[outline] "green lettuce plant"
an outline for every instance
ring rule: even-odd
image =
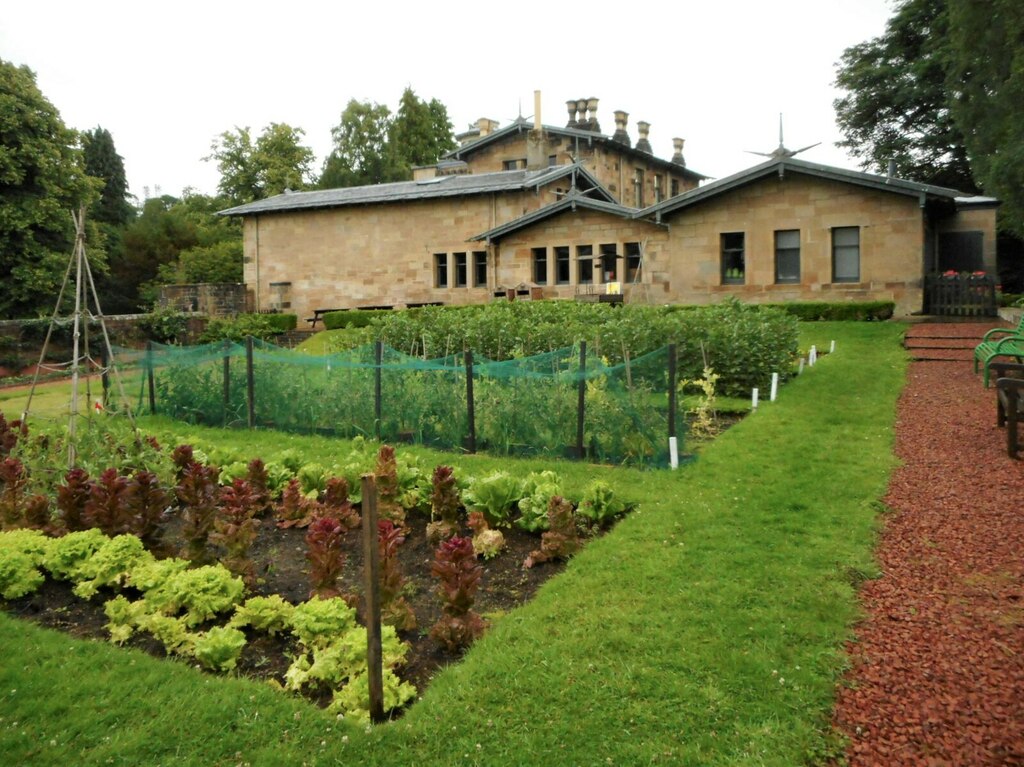
[[[60,580],[79,580],[81,567],[92,555],[110,540],[98,528],[73,532],[52,540],[45,555],[43,564],[52,576]]]
[[[508,525],[512,509],[522,496],[521,482],[504,471],[499,471],[482,478],[472,480],[464,496],[467,510],[482,512],[491,526]]]
[[[48,547],[50,539],[39,531],[23,529],[4,532],[0,533],[0,596],[4,599],[16,599],[36,591],[45,579],[41,569]]]
[[[249,598],[245,603],[237,607],[229,623],[230,627],[239,628],[248,627],[274,636],[290,629],[295,607],[277,594],[267,596],[258,596]]]
[[[138,537],[130,534],[123,534],[109,539],[78,566],[73,579],[77,582],[73,589],[74,593],[81,598],[88,599],[94,596],[100,588],[110,586],[119,587],[125,584],[132,569],[140,563],[154,559],[153,555],[147,551]]]
[[[559,477],[552,471],[547,470],[540,472],[531,472],[523,481],[523,497],[517,502],[520,515],[515,521],[516,526],[529,532],[541,532],[548,529],[548,520],[547,511],[551,497],[562,494]]]
[[[593,524],[604,527],[611,523],[614,518],[627,510],[626,504],[615,496],[615,492],[609,484],[602,480],[595,480],[586,489],[582,500],[576,512]]]
[[[220,672],[226,672],[234,669],[246,643],[246,639],[244,633],[235,628],[215,626],[206,631],[194,635],[192,642],[192,654],[206,668]]]
[[[533,551],[524,562],[524,568],[530,568],[537,564],[557,559],[567,559],[576,553],[582,546],[576,528],[576,523],[571,503],[558,496],[550,498],[548,512],[549,530],[542,534],[541,548]]]

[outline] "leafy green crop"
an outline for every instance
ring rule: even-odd
[[[482,478],[472,480],[464,496],[467,509],[482,512],[491,526],[508,525],[512,508],[522,496],[522,483],[505,471],[499,471]]]

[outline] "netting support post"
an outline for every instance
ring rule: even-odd
[[[374,474],[366,474],[361,476],[362,498],[362,519],[364,558],[364,587],[366,611],[365,616],[367,632],[367,666],[370,716],[373,722],[384,721],[382,663],[381,613],[379,566],[377,491]]]
[[[223,406],[222,410],[223,424],[226,427],[230,403],[230,352],[231,340],[225,340],[224,344],[223,367]]]
[[[676,426],[677,398],[677,348],[675,344],[668,345],[668,437],[671,438],[677,437]]]
[[[577,459],[581,460],[585,457],[584,443],[585,404],[586,384],[586,341],[581,341],[579,345],[580,352],[579,354],[580,362],[578,382],[577,427],[575,451]]]
[[[467,440],[466,449],[471,454],[476,454],[475,420],[475,408],[473,384],[473,356],[472,351],[466,351],[465,356],[466,378],[467,420]]]
[[[382,405],[382,371],[383,349],[383,342],[379,340],[375,342],[375,367],[374,390],[374,426],[376,439],[379,441],[381,437]]]
[[[148,394],[150,413],[156,414],[155,399],[155,387],[154,374],[153,351],[153,346],[152,341],[148,341],[146,354],[147,364]]]
[[[253,429],[256,421],[255,412],[255,398],[254,375],[253,352],[254,345],[252,336],[246,336],[246,368],[247,390],[247,420],[249,429]]]
[[[105,410],[109,402],[109,397],[110,381],[109,376],[110,356],[105,344],[101,349],[101,371],[102,393],[102,405]]]

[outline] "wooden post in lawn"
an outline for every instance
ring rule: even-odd
[[[374,411],[375,435],[378,442],[381,438],[382,402],[382,372],[383,342],[379,340],[375,342],[375,370],[374,393]]]
[[[361,479],[362,485],[362,518],[364,557],[364,588],[366,603],[367,653],[367,672],[370,716],[375,723],[384,720],[382,665],[381,625],[381,609],[379,587],[379,560],[378,535],[377,492],[374,474],[364,474]]]
[[[253,338],[251,335],[246,337],[246,367],[247,389],[247,420],[249,429],[253,429],[256,421],[255,412],[255,397],[254,376],[253,353]]]
[[[154,374],[153,351],[152,341],[147,341],[147,351],[146,355],[147,363],[148,394],[150,413],[154,415],[156,411],[155,404],[155,389]]]
[[[580,341],[580,360],[578,386],[577,423],[576,446],[575,445],[577,459],[582,460],[584,457],[584,427],[585,415],[586,371],[586,341]]]
[[[105,410],[108,406],[109,402],[109,396],[110,382],[109,375],[110,357],[107,346],[105,344],[101,349],[101,371],[102,393],[102,405]]]
[[[224,343],[223,368],[223,425],[226,426],[230,404],[230,353],[231,341],[226,339]]]
[[[473,385],[473,356],[472,351],[466,351],[465,356],[466,379],[467,415],[467,451],[471,454],[476,454],[475,425],[475,409]]]

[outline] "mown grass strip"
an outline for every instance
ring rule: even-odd
[[[606,473],[622,493],[643,506],[604,538],[593,542],[527,606],[500,619],[460,664],[442,672],[403,720],[364,733],[327,719],[316,709],[239,680],[218,681],[181,667],[0,620],[0,710],[0,750],[33,764],[163,763],[456,764],[634,764],[793,765],[811,763],[830,750],[827,723],[835,683],[844,663],[840,649],[857,612],[854,583],[874,569],[871,553],[880,498],[894,463],[891,447],[895,403],[907,367],[898,324],[823,324],[805,325],[804,348],[837,340],[837,352],[782,389],[777,403],[763,403],[758,411],[703,451],[698,461],[677,472],[598,468],[568,463],[558,464],[569,485],[580,486],[596,472]],[[470,473],[509,460],[467,456],[456,463]],[[332,443],[292,437],[287,440],[321,453]],[[256,450],[285,438],[242,434]],[[26,739],[68,744],[27,751]],[[259,709],[259,727],[248,727],[245,712]],[[182,700],[195,720],[182,727]],[[522,462],[525,471],[541,462]]]

